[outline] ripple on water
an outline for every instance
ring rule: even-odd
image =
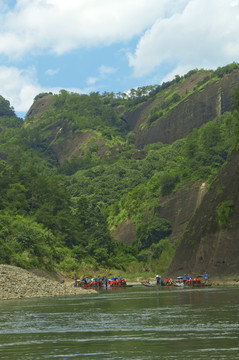
[[[19,360],[66,359],[70,358],[81,359],[135,359],[140,360],[163,359],[237,359],[238,353],[238,321],[239,307],[238,302],[239,290],[234,290],[230,293],[224,290],[197,291],[167,291],[149,290],[145,288],[129,288],[122,292],[105,292],[96,296],[33,300],[0,304],[0,358],[6,360]]]

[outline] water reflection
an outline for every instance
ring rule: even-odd
[[[238,353],[239,335],[238,323],[239,309],[238,301],[239,289],[232,288],[224,289],[169,289],[136,287],[118,291],[102,291],[95,295],[51,299],[12,301],[0,303],[0,358],[5,360],[56,359],[188,359],[239,359]]]

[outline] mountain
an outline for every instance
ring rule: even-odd
[[[46,269],[58,268],[62,271],[75,272],[79,268],[96,269],[100,267],[133,271],[164,271],[168,268],[168,273],[209,271],[214,274],[238,272],[236,261],[238,253],[236,242],[237,226],[237,176],[238,110],[239,65],[234,63],[214,71],[194,70],[181,77],[177,76],[170,82],[131,90],[128,94],[103,93],[77,94],[61,90],[59,94],[43,93],[36,96],[24,122],[16,116],[8,101],[0,98],[0,262],[29,268],[38,267]],[[223,253],[223,248],[229,250]]]
[[[239,82],[239,69],[219,78],[209,72],[203,71],[194,73],[181,81],[175,83],[159,96],[152,98],[140,106],[135,110],[126,112],[124,116],[129,126],[136,134],[136,147],[142,147],[145,145],[157,142],[161,142],[171,144],[178,139],[184,138],[193,131],[194,128],[198,129],[204,124],[220,116],[224,113],[232,110],[232,95]],[[164,111],[166,104],[171,102],[171,107],[168,111]],[[172,99],[175,98],[175,103]]]
[[[211,121],[227,112],[232,111],[232,95],[239,83],[239,69],[233,64],[220,73],[221,68],[215,72],[203,71],[191,71],[183,77],[154,88],[148,96],[143,95],[139,96],[135,95],[135,102],[140,101],[134,106],[134,97],[127,101],[114,100],[111,105],[115,111],[128,126],[128,132],[133,131],[135,138],[135,144],[136,148],[141,148],[148,144],[160,142],[168,144],[172,144],[176,140],[184,138],[192,132],[194,128],[198,129],[204,124]],[[105,141],[96,140],[97,134],[93,132],[86,132],[84,129],[84,136],[80,134],[69,137],[63,136],[62,144],[59,156],[60,162],[67,158],[69,159],[73,154],[81,155],[77,149],[88,142],[92,138],[96,139],[91,143],[100,145],[101,157],[103,152],[102,148]],[[35,101],[26,116],[26,123],[30,122],[34,119],[39,119],[44,112],[52,105],[54,96],[49,94],[39,98]],[[50,128],[51,132],[50,142],[59,139],[59,127],[62,126],[63,135],[68,130],[63,126],[69,123],[68,122],[57,122]],[[64,155],[62,148],[67,149]]]

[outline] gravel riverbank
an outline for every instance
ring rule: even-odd
[[[51,280],[38,276],[33,273],[15,266],[4,265],[0,265],[0,300],[5,300],[27,298],[33,298],[52,297],[63,296],[80,295],[92,293],[96,294],[95,290],[89,290],[73,287],[73,281],[69,284],[66,283],[62,285],[59,281]]]
[[[0,300],[20,299],[25,298],[33,298],[52,297],[67,296],[82,295],[91,293],[96,294],[97,292],[92,289],[85,289],[73,286],[74,280],[70,279],[65,279],[65,283],[61,285],[60,281],[62,274],[49,274],[39,269],[31,271],[28,271],[18,267],[7,265],[0,265]],[[239,286],[239,275],[235,276],[215,277],[210,278],[210,284],[213,286]],[[127,281],[127,284],[140,285],[143,279],[136,279],[136,281]],[[154,284],[156,278],[146,279]]]

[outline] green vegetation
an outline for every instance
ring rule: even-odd
[[[230,224],[230,220],[232,215],[233,215],[234,209],[234,201],[230,200],[222,202],[219,206],[218,205],[217,212],[219,225],[223,228],[228,228]]]
[[[167,113],[187,96],[181,97],[176,87],[201,70],[194,70],[183,77],[177,76],[173,81],[157,86],[149,86],[132,91],[128,94],[94,93],[87,95],[79,95],[62,90],[59,95],[54,95],[54,103],[42,116],[40,120],[27,119],[25,124],[17,116],[7,100],[0,96],[0,262],[21,266],[25,268],[40,267],[47,269],[57,268],[72,273],[78,268],[87,269],[107,268],[138,273],[144,271],[162,271],[166,269],[174,255],[178,242],[172,243],[169,238],[173,228],[169,221],[158,216],[160,205],[159,198],[167,197],[185,184],[198,181],[212,182],[227,159],[227,155],[239,142],[239,90],[234,93],[235,110],[194,131],[188,136],[169,145],[158,143],[148,145],[141,149],[135,148],[135,135],[115,110],[120,108],[122,113],[131,111],[150,99],[160,100],[150,113],[149,122],[154,122]],[[57,152],[63,151],[66,138],[72,139],[76,134],[93,133],[86,142],[80,145],[80,156],[73,155],[59,164]],[[130,221],[135,227],[135,237],[129,244],[118,242],[113,238],[112,233],[123,221]],[[224,227],[229,225],[233,210],[233,201],[221,203],[217,210],[219,224]],[[197,90],[206,84],[238,68],[236,63],[206,75],[197,85]],[[38,95],[35,99],[44,98],[47,94],[43,93]]]
[[[48,95],[53,95],[52,92],[46,93],[47,92],[42,92],[44,93],[41,93],[36,96],[35,95],[34,101],[35,101],[44,97]]]

